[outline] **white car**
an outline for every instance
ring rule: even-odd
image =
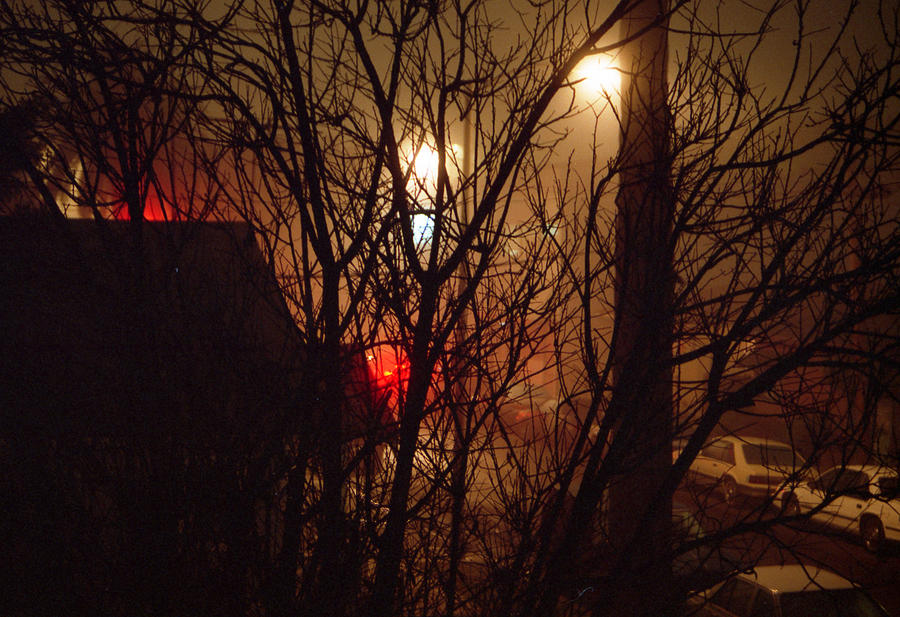
[[[789,491],[785,491],[780,501],[785,514],[794,515],[812,511],[812,520],[843,532],[858,533],[867,549],[874,552],[878,550],[885,540],[900,541],[900,492],[898,488],[898,476],[895,470],[876,465],[847,465],[834,467],[822,473],[818,479],[801,484]]]
[[[751,572],[738,574],[719,586],[695,614],[704,617],[807,617],[811,616],[834,617],[887,617],[887,612],[865,592],[834,572],[809,565],[790,564],[786,565],[758,566]]]
[[[774,497],[786,485],[808,476],[810,472],[805,460],[788,444],[762,438],[729,435],[717,438],[702,449],[690,466],[691,478],[696,481],[716,483],[724,495],[726,503],[733,503],[739,495],[756,498]]]

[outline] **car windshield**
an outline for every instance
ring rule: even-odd
[[[825,485],[825,489],[830,489],[837,493],[858,494],[864,498],[869,497],[869,486],[870,480],[869,475],[864,472],[847,469],[842,469],[836,476],[831,485]]]
[[[900,495],[900,486],[898,486],[898,478],[895,476],[884,476],[879,478],[878,482],[880,493],[880,497],[884,499],[897,499]]]
[[[797,454],[790,448],[760,444],[743,444],[742,449],[744,457],[748,464],[761,465],[780,468],[785,467],[790,468],[802,466],[804,462],[801,456]]]
[[[780,594],[780,603],[783,617],[886,617],[886,613],[862,591],[857,589],[844,589],[842,590],[822,590]]]

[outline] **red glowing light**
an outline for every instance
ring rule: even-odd
[[[144,199],[143,219],[149,221],[161,221],[177,219],[173,212],[165,206],[154,187],[150,187],[147,192]],[[130,220],[130,215],[127,204],[123,201],[119,201],[112,209],[113,217],[117,220]]]
[[[380,390],[388,394],[390,405],[395,408],[406,389],[409,376],[409,363],[404,357],[402,351],[386,345],[382,345],[375,348],[367,355],[367,359],[370,364],[372,372],[375,377],[376,385]]]

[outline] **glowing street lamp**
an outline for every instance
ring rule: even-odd
[[[439,159],[437,150],[425,142],[415,154],[408,158],[410,169],[409,181],[407,189],[415,201],[419,202],[423,192],[426,202],[429,198],[429,193],[433,193],[436,187],[438,177]],[[412,220],[413,236],[417,245],[430,240],[433,233],[434,222],[430,213],[418,211],[413,213]]]
[[[428,181],[435,182],[438,174],[439,159],[437,150],[427,143],[421,146],[418,151],[412,159],[412,169],[414,178],[420,181]]]
[[[438,150],[427,143],[423,143],[414,155],[407,157],[407,163],[410,169],[410,175],[407,189],[416,202],[424,200],[427,204],[433,200],[437,184],[440,160]],[[412,219],[413,233],[416,243],[427,242],[432,236],[434,224],[433,216],[427,212],[428,206],[423,213],[420,203],[419,211],[414,213]],[[460,147],[454,144],[448,154],[448,165],[460,152]]]
[[[574,77],[586,91],[606,97],[618,96],[621,85],[621,78],[619,69],[614,65],[612,59],[607,56],[591,56],[579,63],[573,73]]]
[[[407,164],[410,168],[410,190],[418,191],[424,188],[430,188],[435,186],[438,178],[439,158],[437,149],[427,142],[422,144],[415,153],[406,157]],[[448,169],[461,153],[461,147],[453,143],[447,150]]]

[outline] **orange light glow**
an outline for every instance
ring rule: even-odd
[[[367,354],[367,359],[370,364],[378,388],[388,393],[390,404],[394,409],[405,392],[408,382],[410,365],[403,355],[402,351],[387,345],[380,345]]]
[[[143,219],[149,221],[160,221],[178,219],[163,203],[155,189],[151,187],[147,192],[144,201]],[[117,220],[130,220],[130,215],[127,205],[124,201],[120,201],[112,209],[113,217]]]

